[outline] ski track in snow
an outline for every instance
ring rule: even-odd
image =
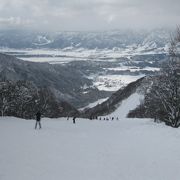
[[[180,158],[179,154],[180,148],[180,130],[165,126],[163,123],[159,124],[154,123],[152,119],[129,119],[125,118],[127,111],[139,104],[138,99],[142,97],[136,93],[127,98],[114,113],[119,116],[119,120],[109,121],[91,120],[77,118],[76,124],[72,124],[72,117],[69,121],[64,118],[54,119],[42,118],[43,129],[39,130],[34,130],[35,121],[31,120],[25,120],[12,117],[6,117],[0,118],[0,180],[55,180],[59,179],[66,180],[152,180],[180,180]]]

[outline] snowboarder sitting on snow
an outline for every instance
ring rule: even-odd
[[[37,127],[37,125],[39,125],[39,129],[43,128],[41,126],[40,120],[41,122],[41,114],[39,110],[36,114],[36,119],[35,130]]]

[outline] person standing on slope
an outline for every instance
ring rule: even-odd
[[[36,114],[36,119],[35,130],[37,127],[37,125],[39,125],[39,129],[43,128],[42,127],[41,124],[40,120],[41,122],[41,114],[39,110]]]
[[[76,123],[75,119],[76,121],[76,116],[74,116],[73,119],[73,123],[74,125]]]

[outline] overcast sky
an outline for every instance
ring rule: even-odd
[[[107,30],[114,29],[141,28],[141,29],[161,27],[174,27],[180,23],[180,0],[0,0],[0,28],[29,28],[43,30],[69,30],[67,31],[76,30]]]

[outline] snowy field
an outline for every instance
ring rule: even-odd
[[[180,180],[180,158],[179,154],[180,150],[180,130],[165,126],[163,123],[157,124],[149,119],[129,119],[125,118],[126,113],[131,109],[137,106],[141,96],[136,93],[127,98],[121,105],[111,116],[118,116],[119,120],[108,121],[98,120],[77,119],[76,124],[72,124],[72,118],[66,121],[66,118],[52,119],[42,118],[42,124],[43,128],[40,130],[34,130],[35,121],[31,120],[25,120],[12,117],[8,117],[0,118],[0,180],[56,180],[60,179],[65,180]]]
[[[15,55],[18,57],[19,55],[23,55],[23,56],[19,58],[26,61],[39,62],[46,62],[54,64],[68,63],[69,62],[78,60],[85,61],[89,60],[94,61],[111,61],[109,62],[117,61],[118,58],[120,58],[124,57],[129,58],[136,55],[151,55],[158,54],[167,53],[167,52],[166,48],[155,48],[141,47],[137,46],[136,48],[132,46],[131,46],[124,48],[104,49],[93,49],[79,48],[75,48],[71,47],[62,49],[19,49],[1,48],[0,46],[0,52],[5,53],[10,53],[11,55]]]

